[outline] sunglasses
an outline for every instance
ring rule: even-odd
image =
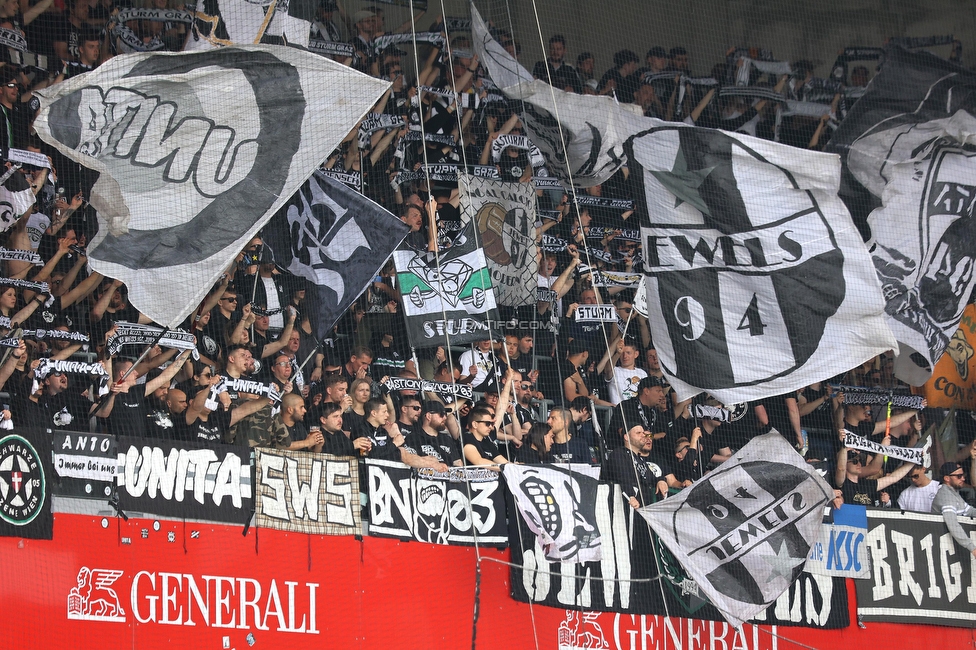
[[[911,475],[910,476],[911,480],[916,480],[921,478],[922,476],[922,474],[913,474]]]
[[[222,301],[230,302],[234,303],[238,302],[238,299],[236,298],[223,298]]]
[[[420,411],[422,408],[421,406],[417,405],[410,405],[406,407],[412,410]]]
[[[478,424],[493,425],[493,421],[491,420],[483,420],[479,421],[473,421]]]
[[[862,465],[863,463],[862,459],[859,457],[852,457],[854,458],[849,458],[847,462],[853,464],[858,465]]]
[[[8,88],[19,88],[19,84],[13,82],[5,84],[5,86]]]
[[[954,478],[964,478],[964,473],[962,472],[958,472],[960,473],[954,473],[947,475]]]

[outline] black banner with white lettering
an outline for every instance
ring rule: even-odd
[[[114,491],[118,462],[116,438],[112,436],[83,432],[57,431],[52,440],[53,463],[52,486],[53,493],[62,496],[108,500]]]
[[[118,471],[116,482],[120,508],[124,511],[243,524],[247,522],[253,511],[252,477],[249,447],[210,443],[201,444],[129,437],[118,437]]]
[[[0,536],[18,537],[49,540],[53,538],[53,516],[51,508],[51,485],[53,474],[50,461],[51,455],[49,438],[45,433],[23,430],[5,431],[0,436]]]
[[[361,530],[358,469],[358,459],[334,457],[330,455],[262,448],[255,448],[256,525],[260,527],[322,535],[359,535]]]
[[[446,478],[434,472],[415,472],[401,463],[370,459],[366,461],[369,490],[369,535],[449,545],[473,545],[476,535],[479,545],[504,547],[507,543],[505,500],[498,473],[480,468],[453,468]]]
[[[723,620],[717,609],[706,600],[699,586],[686,575],[674,557],[656,538],[652,539],[648,525],[625,501],[617,485],[600,482],[597,489],[596,518],[602,552],[600,561],[579,563],[547,561],[537,544],[535,536],[518,516],[510,517],[511,577],[511,595],[517,601],[538,603],[558,608],[638,614],[666,615],[707,620]],[[849,622],[845,579],[804,574],[772,605],[750,622],[770,625],[815,627],[829,629],[847,627]]]
[[[866,621],[885,621],[976,628],[976,563],[969,552],[957,544],[949,534],[941,516],[906,512],[868,509],[867,545],[871,558],[870,579],[856,581],[859,619]],[[960,524],[971,539],[976,539],[976,524],[972,518],[959,518]]]

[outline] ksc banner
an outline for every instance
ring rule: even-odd
[[[934,365],[947,347],[976,283],[973,267],[976,256],[976,224],[974,206],[976,167],[976,74],[926,52],[910,52],[896,45],[885,48],[885,64],[831,139],[830,148],[846,156],[847,173],[842,195],[857,219],[866,216],[873,240],[872,255],[881,282],[889,323],[901,349],[894,366],[896,376],[917,387],[929,379]]]
[[[948,533],[941,516],[885,510],[869,510],[867,544],[871,558],[871,579],[857,581],[858,616],[866,621],[890,621],[902,623],[924,623],[972,628],[976,626],[976,565],[971,554],[957,544]],[[960,518],[960,523],[971,539],[976,539],[976,526],[971,519]]]
[[[803,571],[819,575],[847,578],[866,579],[870,577],[870,559],[867,547],[867,522],[866,507],[852,504],[844,504],[838,509],[832,510],[832,523],[823,522],[818,540],[811,546]]]
[[[59,431],[52,437],[54,491],[57,495],[105,500],[110,498],[114,490],[118,465],[116,438],[113,436],[80,432]]]
[[[340,458],[325,454],[312,454],[307,452],[278,450],[256,447],[255,452],[255,501],[256,526],[319,535],[361,535],[358,463],[355,458]]]
[[[460,203],[462,219],[476,224],[496,294],[496,302],[500,305],[517,307],[534,302],[537,282],[537,269],[535,235],[535,213],[536,199],[534,186],[527,183],[507,183],[459,173]]]
[[[212,444],[180,443],[153,439],[118,437],[118,467],[116,480],[120,506],[123,511],[140,512],[168,516],[246,524],[253,511],[253,500],[249,447]]]
[[[369,490],[369,534],[439,544],[474,544],[476,534],[479,545],[502,546],[507,544],[505,500],[499,477],[494,471],[475,468],[451,468],[448,481],[432,472],[424,472],[429,478],[422,477],[405,465],[388,461],[366,459]]]
[[[538,547],[534,535],[518,516],[509,519],[512,560],[511,583],[512,597],[521,602],[533,602],[555,607],[638,615],[645,614],[722,621],[722,615],[707,599],[698,584],[686,574],[674,557],[652,534],[647,524],[622,497],[619,486],[600,482],[597,489],[596,520],[601,542],[601,560],[593,562],[549,562]],[[766,624],[837,628],[849,625],[845,580],[803,573],[776,602],[752,620]]]
[[[50,461],[50,444],[47,434],[21,431],[0,436],[0,536],[18,537],[50,540],[53,536],[53,517],[51,507],[51,481],[53,477]]]
[[[951,337],[944,353],[937,363],[932,376],[921,389],[930,407],[953,408],[976,411],[976,355],[973,348],[976,343],[976,306],[971,304],[966,307],[960,320],[959,327]]]
[[[72,160],[101,174],[92,189],[91,203],[98,211],[99,229],[88,250],[93,268],[126,283],[132,305],[161,325],[175,328],[201,301],[239,250],[300,187],[389,85],[320,56],[289,47],[249,45],[195,53],[144,53],[112,58],[95,70],[44,90],[41,111],[34,124],[42,138]]]
[[[442,343],[449,334],[452,345],[461,345],[490,337],[485,320],[497,318],[496,301],[490,273],[486,265],[483,248],[478,247],[473,223],[469,223],[455,240],[453,246],[437,255],[431,252],[421,253],[405,247],[393,252],[400,291],[402,295],[406,327],[410,344],[416,347],[428,347]]]
[[[832,489],[792,448],[779,433],[774,431],[753,439],[720,467],[677,495],[638,510],[691,577],[731,624],[738,625],[755,616],[784,593],[800,574],[806,557],[820,533],[823,507],[833,495]]]

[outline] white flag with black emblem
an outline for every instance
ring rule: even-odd
[[[314,0],[197,0],[195,4],[193,31],[184,48],[185,51],[205,50],[233,45],[244,45],[257,43],[283,45],[288,44],[305,48],[309,43],[312,23],[315,19],[318,2]]]
[[[284,270],[310,281],[314,285],[305,296],[316,340],[324,340],[337,320],[368,285],[409,231],[408,226],[385,209],[359,193],[317,171],[263,230],[264,244],[273,251],[276,264]]]
[[[833,490],[778,432],[774,431],[752,440],[717,469],[675,496],[638,510],[689,575],[731,624],[738,626],[760,613],[786,591],[803,570],[806,557],[820,532],[824,506],[833,496]]]
[[[503,475],[526,525],[536,534],[539,546],[549,561],[582,563],[600,560],[602,556],[600,536],[596,519],[597,480],[591,476],[550,465],[536,466],[509,463],[503,466]]]
[[[6,177],[0,184],[0,232],[6,231],[12,226],[34,205],[36,198],[26,177],[16,169],[6,171]]]
[[[98,210],[99,230],[88,250],[93,269],[126,283],[132,305],[162,325],[175,327],[204,297],[239,250],[293,194],[390,85],[324,58],[293,48],[277,46],[245,46],[193,53],[134,54],[111,59],[94,71],[41,91],[42,109],[34,124],[41,137],[71,159],[101,173],[92,190],[91,203]]]
[[[849,174],[842,194],[856,217],[866,218],[873,239],[872,256],[881,281],[888,320],[901,349],[894,367],[895,376],[912,385],[921,385],[931,377],[933,367],[945,351],[976,286],[976,74],[926,52],[910,52],[894,46],[885,50],[885,64],[831,140],[831,148],[845,155]]]
[[[648,128],[631,137],[624,148],[632,174],[644,199],[635,206],[642,228],[648,319],[661,363],[681,401],[705,390],[724,403],[737,403],[788,392],[839,373],[894,347],[894,340],[884,318],[880,286],[865,247],[842,201],[837,197],[840,169],[839,158],[721,131],[668,124],[648,119]]]

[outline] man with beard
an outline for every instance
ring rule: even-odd
[[[590,449],[583,440],[572,437],[569,427],[572,422],[572,415],[569,409],[560,408],[556,407],[550,411],[547,421],[554,435],[554,441],[549,453],[554,463],[569,463],[596,464],[597,459],[593,458]]]
[[[174,388],[167,391],[160,401],[161,408],[155,408],[149,414],[147,424],[147,435],[152,438],[170,440],[186,440],[186,427],[183,415],[187,408],[187,396],[182,390]]]
[[[647,376],[639,382],[636,397],[623,401],[613,411],[606,442],[611,449],[621,447],[625,441],[624,432],[639,424],[652,433],[656,439],[666,438],[669,427],[665,417],[666,397],[663,385],[657,377]]]
[[[353,441],[342,431],[342,410],[337,403],[327,402],[313,409],[310,421],[320,424],[323,441],[322,452],[336,456],[365,456],[370,450],[371,446],[368,438],[363,437]]]
[[[657,496],[666,497],[668,488],[668,482],[663,468],[664,464],[652,454],[654,439],[653,433],[645,429],[640,423],[635,423],[623,436],[623,446],[617,448],[612,451],[603,467],[600,480],[615,483],[621,486],[623,495],[634,509],[655,502]]]
[[[404,449],[413,454],[430,457],[447,466],[462,466],[462,461],[456,442],[449,429],[458,430],[458,426],[453,414],[447,413],[443,405],[438,402],[429,401],[424,403],[419,423],[420,426],[406,437]]]

